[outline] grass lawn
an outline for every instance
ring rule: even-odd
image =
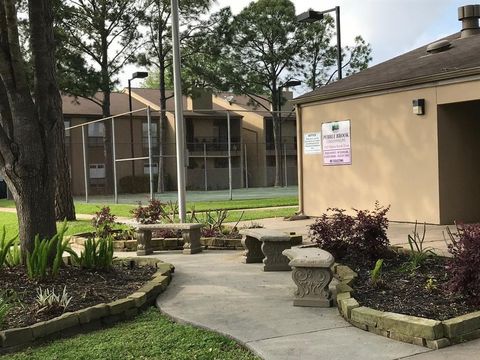
[[[158,312],[155,308],[151,308],[131,321],[122,323],[110,328],[76,336],[70,339],[58,340],[42,346],[25,350],[19,353],[0,357],[1,360],[10,359],[14,360],[25,359],[31,360],[58,359],[66,360],[125,359],[166,359],[170,360],[191,359],[253,360],[258,358],[238,345],[235,341],[212,332],[172,322]]]
[[[0,212],[0,228],[5,226],[7,235],[7,238],[10,238],[18,233],[18,224],[17,217],[15,213]],[[87,220],[80,220],[72,222],[68,222],[68,227],[66,235],[70,235],[81,232],[85,232],[92,231],[93,227],[91,226],[91,222]],[[57,223],[57,229],[62,224],[61,222]]]
[[[191,202],[187,203],[187,209],[191,210],[193,206],[197,212],[202,211],[222,209],[227,209],[231,210],[238,209],[247,209],[298,205],[298,197],[280,197],[278,198],[242,200],[223,201],[201,202]],[[93,214],[98,211],[105,204],[86,203],[76,202],[75,204],[76,212],[80,214]],[[131,217],[130,210],[136,207],[135,205],[121,204],[108,204],[113,214],[124,217]],[[0,207],[5,207],[12,208],[16,206],[12,200],[0,199]]]

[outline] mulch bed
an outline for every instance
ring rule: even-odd
[[[47,289],[55,288],[55,293],[61,295],[65,286],[68,294],[72,299],[66,311],[75,311],[102,303],[106,303],[126,297],[136,291],[146,282],[152,278],[156,268],[151,266],[133,267],[132,268],[122,265],[115,265],[110,271],[97,271],[83,270],[77,267],[70,266],[62,268],[57,277],[44,280],[40,282],[31,280],[27,276],[24,267],[0,269],[0,289],[12,292],[18,297],[19,304],[9,311],[3,325],[0,330],[27,326],[56,317],[62,314],[62,309],[57,309],[49,312],[39,311],[40,307],[35,301],[38,288]]]
[[[354,291],[352,295],[361,305],[379,310],[438,320],[445,320],[479,310],[480,306],[471,303],[468,298],[449,292],[447,286],[450,276],[445,267],[448,260],[442,257],[432,257],[419,269],[412,271],[402,269],[402,265],[408,261],[408,255],[396,254],[384,260],[382,271],[381,282],[374,286],[370,280],[370,272],[374,267],[374,262],[357,259],[346,259],[339,262],[346,265],[359,274],[353,286]],[[428,286],[429,279],[433,279],[433,286]]]

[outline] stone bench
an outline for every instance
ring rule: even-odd
[[[202,248],[200,242],[202,224],[194,223],[175,223],[163,224],[160,223],[156,224],[137,224],[133,225],[135,232],[135,237],[137,240],[137,255],[140,256],[148,255],[153,252],[151,244],[152,230],[181,230],[183,241],[184,239],[183,254],[193,254],[201,252]]]
[[[291,248],[290,235],[280,231],[260,228],[261,229],[244,229],[239,232],[243,235],[242,244],[246,250],[244,260],[245,263],[259,263],[263,262],[264,266],[264,271],[290,271],[291,269],[288,263],[288,258],[282,254],[282,251]]]
[[[331,307],[333,303],[331,293],[329,289],[329,285],[332,279],[332,272],[331,267],[334,262],[334,258],[329,252],[316,248],[311,247],[307,248],[298,247],[285,250],[282,253],[290,259],[289,265],[292,269],[292,279],[298,287],[294,294],[295,296],[293,303],[294,306],[325,307]]]

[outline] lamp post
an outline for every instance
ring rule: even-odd
[[[289,80],[283,84],[278,87],[278,116],[279,122],[280,144],[280,171],[283,175],[282,163],[283,151],[282,152],[283,147],[282,142],[282,116],[281,112],[282,106],[282,92],[283,88],[285,88],[297,86],[301,84],[301,81],[297,80]],[[286,178],[285,181],[281,181],[283,186],[286,182]]]
[[[148,76],[148,72],[136,72],[132,74],[132,78],[128,80],[128,87],[129,109],[129,115],[130,129],[131,151],[131,157],[134,158],[134,145],[133,124],[132,107],[131,86],[131,81],[137,78],[145,78]],[[135,177],[135,165],[133,159],[131,163],[132,165],[132,176]]]
[[[340,8],[341,7],[337,6],[334,8],[323,11],[319,11],[309,10],[297,16],[297,21],[302,22],[311,23],[322,20],[325,14],[331,12],[335,12],[336,20],[337,49],[337,64],[338,80],[342,79],[342,66],[341,43],[341,38],[340,15]]]

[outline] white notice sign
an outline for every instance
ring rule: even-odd
[[[320,131],[315,133],[305,133],[304,136],[304,154],[319,154],[322,152],[321,141],[321,135]]]
[[[331,122],[322,124],[322,141],[324,165],[347,165],[351,164],[351,147],[350,120],[343,120],[345,121]]]

